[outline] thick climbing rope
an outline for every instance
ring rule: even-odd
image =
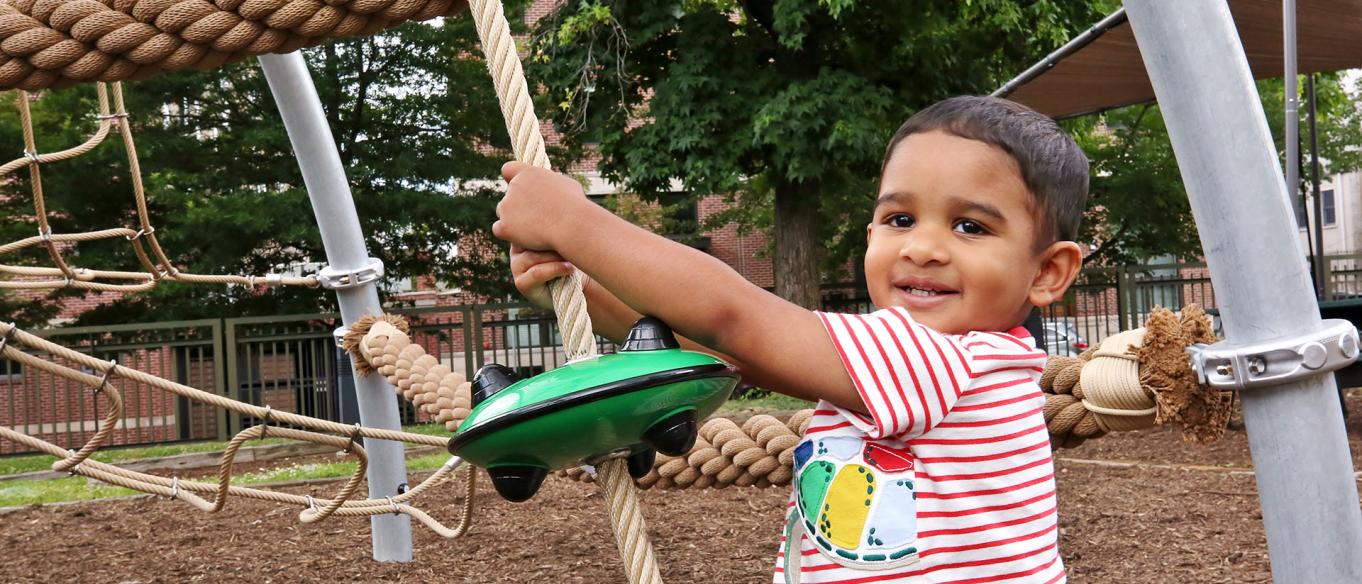
[[[5,323],[0,323],[0,357],[83,385],[105,398],[106,412],[94,436],[78,450],[70,450],[0,425],[0,437],[58,458],[51,468],[131,489],[182,500],[203,511],[214,512],[223,509],[229,495],[305,507],[298,517],[307,524],[332,516],[361,517],[390,513],[407,514],[445,538],[459,537],[470,527],[471,505],[476,486],[475,469],[467,467],[466,489],[458,524],[450,529],[423,511],[407,504],[426,490],[449,479],[461,462],[456,456],[409,491],[390,498],[349,501],[362,482],[368,461],[363,448],[354,441],[361,437],[445,448],[448,440],[435,436],[347,425],[243,403],[156,377],[138,370],[94,358],[50,342]],[[224,452],[216,484],[169,478],[128,470],[88,458],[115,432],[122,415],[123,401],[116,382],[120,379],[142,384],[203,403],[260,419],[265,422],[241,431],[229,443]],[[335,497],[326,499],[230,485],[235,455],[247,440],[271,436],[332,446],[357,458],[358,468]],[[50,355],[51,359],[41,358],[19,347]],[[274,425],[282,423],[314,430],[308,431]]]
[[[23,156],[0,166],[0,180],[22,168],[28,168],[38,235],[0,246],[0,256],[35,246],[43,246],[55,267],[49,268],[0,264],[0,273],[23,278],[0,280],[0,289],[49,289],[69,287],[102,292],[134,292],[150,290],[162,281],[210,284],[230,284],[248,286],[285,285],[317,286],[316,277],[296,277],[271,274],[265,276],[205,275],[182,272],[174,265],[157,239],[156,230],[151,221],[136,148],[128,119],[121,85],[98,83],[96,87],[98,106],[98,128],[86,141],[69,149],[50,153],[39,153],[36,147],[32,117],[29,106],[32,96],[23,91],[16,92],[24,143]],[[137,229],[120,228],[78,233],[54,233],[51,227],[41,173],[42,165],[71,159],[87,153],[100,145],[111,132],[119,132],[128,160],[131,184],[136,207]],[[145,271],[112,271],[73,267],[62,255],[63,247],[82,242],[120,238],[129,241],[137,259]]]
[[[542,133],[526,83],[521,62],[500,0],[471,0],[469,4],[512,143],[516,159],[543,168],[550,168]],[[603,483],[613,528],[629,580],[633,584],[660,584],[662,579],[646,530],[636,491],[628,477],[625,459],[616,457],[600,462],[597,470],[608,478]],[[569,360],[589,358],[598,354],[579,274],[548,283],[563,339],[563,344]]]
[[[453,0],[0,0],[0,88],[33,90],[68,86],[87,81],[115,81],[149,77],[164,72],[191,69],[207,70],[228,62],[268,53],[286,53],[334,38],[370,35],[410,20],[426,20],[462,11],[465,3]]]
[[[1133,430],[1174,422],[1189,440],[1208,442],[1222,435],[1230,412],[1231,396],[1198,384],[1184,353],[1188,345],[1215,341],[1208,318],[1198,306],[1188,305],[1179,316],[1165,309],[1155,309],[1144,327],[1114,335],[1081,357],[1051,356],[1040,382],[1045,397],[1044,416],[1054,447],[1071,447],[1110,431]],[[801,410],[784,422],[768,415],[753,416],[740,425],[726,418],[712,418],[701,425],[694,449],[680,457],[658,454],[653,470],[634,482],[640,488],[673,489],[788,485],[792,477],[793,452],[811,418],[813,410]],[[471,390],[463,376],[442,365],[409,337],[407,324],[400,316],[367,317],[351,327],[344,344],[362,375],[378,371],[405,397],[453,432],[469,414]],[[583,469],[569,469],[563,472],[569,478],[591,482],[597,479]]]
[[[1113,335],[1077,357],[1056,356],[1051,358],[1039,383],[1047,398],[1044,414],[1053,443],[1059,447],[1076,447],[1087,439],[1101,436],[1109,432],[1137,429],[1174,422],[1182,426],[1185,439],[1203,443],[1218,439],[1223,433],[1231,411],[1233,394],[1208,389],[1199,385],[1184,350],[1191,344],[1215,342],[1209,318],[1199,306],[1189,305],[1178,315],[1158,308],[1149,315],[1145,327]]]

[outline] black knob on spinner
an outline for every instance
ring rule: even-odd
[[[652,317],[644,317],[634,324],[621,348],[621,352],[637,352],[679,348],[680,346],[669,326],[659,319]]]

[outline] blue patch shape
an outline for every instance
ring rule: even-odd
[[[868,521],[871,537],[867,547],[882,549],[895,549],[914,543],[917,537],[915,494],[911,480],[907,479],[886,480],[880,487],[877,504]]]
[[[820,448],[829,455],[838,460],[843,462],[851,460],[860,454],[864,442],[862,439],[854,437],[828,437],[820,440]]]
[[[813,440],[806,440],[798,444],[794,452],[794,470],[798,472],[808,461],[811,458],[813,450]]]

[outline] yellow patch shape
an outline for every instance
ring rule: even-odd
[[[849,464],[840,469],[827,491],[823,506],[819,511],[816,523],[818,532],[836,546],[852,551],[859,547],[876,487],[874,474],[866,467],[861,465]]]

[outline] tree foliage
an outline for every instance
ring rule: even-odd
[[[1201,244],[1164,122],[1156,104],[1125,107],[1068,124],[1092,162],[1092,195],[1083,240],[1097,243],[1097,251],[1088,257],[1088,264],[1117,265],[1144,262],[1155,257],[1168,256],[1196,260],[1201,254]],[[1318,129],[1322,176],[1362,169],[1362,158],[1357,145],[1362,143],[1362,117],[1341,73],[1317,76]],[[1285,83],[1279,79],[1259,81],[1258,90],[1279,155],[1285,159],[1283,102]],[[1309,190],[1308,130],[1303,81],[1300,136],[1303,166],[1296,196]]]
[[[428,274],[456,287],[492,294],[509,291],[503,257],[496,253],[454,253],[455,242],[487,242],[498,194],[488,189],[509,149],[494,93],[478,48],[472,20],[461,18],[434,23],[413,23],[375,37],[334,43],[305,52],[352,189],[370,253],[385,262],[389,282]],[[179,267],[197,273],[262,274],[301,263],[325,263],[321,242],[299,171],[267,84],[254,61],[205,72],[173,74],[126,85],[128,105],[158,237]],[[113,136],[104,145],[80,159],[47,165],[42,174],[55,232],[67,232],[135,225],[126,159]],[[130,295],[83,318],[88,322],[181,318],[308,311],[332,308],[334,295],[324,290],[285,288],[261,292],[234,287],[164,284],[151,293]],[[93,87],[43,93],[34,105],[39,149],[48,152],[75,144],[96,126]],[[0,241],[30,236],[36,229],[26,170],[0,186]],[[73,251],[75,264],[103,269],[139,269],[126,240],[83,245]],[[50,318],[54,300],[77,293],[63,290],[43,299],[0,294],[0,312],[35,323]],[[14,108],[0,108],[0,142],[18,153],[21,142]],[[9,255],[0,261],[51,265],[43,253]]]
[[[1088,4],[1039,0],[869,0],[688,0],[677,3],[646,3],[611,0],[570,1],[538,27],[532,49],[531,77],[545,85],[553,121],[566,132],[570,149],[599,148],[603,175],[649,198],[668,191],[676,178],[694,195],[721,194],[729,198],[734,211],[721,217],[749,230],[775,224],[776,241],[782,240],[781,214],[771,208],[816,214],[814,228],[802,234],[792,220],[788,242],[821,251],[823,268],[841,266],[861,254],[883,148],[896,126],[915,110],[950,95],[986,93],[1099,16]],[[779,268],[786,242],[777,249],[777,292],[783,276],[818,289],[817,253],[793,274]]]

